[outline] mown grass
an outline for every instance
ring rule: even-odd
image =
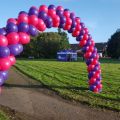
[[[120,61],[117,59],[106,58],[102,58],[99,60],[101,63],[101,67],[102,73],[101,78],[102,76],[102,86],[103,84],[102,92],[98,93],[88,91],[88,76],[87,67],[84,60],[83,62],[79,57],[77,62],[58,62],[57,60],[53,59],[41,59],[29,60],[27,59],[17,60],[15,65],[14,66],[16,67],[25,74],[39,81],[44,85],[50,89],[55,91],[60,95],[65,98],[70,100],[80,102],[80,103],[92,106],[120,111]]]
[[[9,117],[6,116],[4,112],[0,109],[0,120],[10,120]]]

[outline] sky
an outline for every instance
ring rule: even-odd
[[[85,27],[89,29],[89,34],[93,35],[92,36],[92,39],[97,43],[103,42],[107,42],[111,35],[115,33],[118,28],[120,28],[120,0],[0,0],[0,28],[5,27],[6,25],[7,20],[10,18],[17,18],[20,11],[24,11],[28,12],[30,8],[30,7],[34,6],[38,8],[42,5],[46,5],[47,7],[52,4],[56,6],[61,6],[65,9],[67,8],[71,11],[69,12],[74,12],[76,15],[76,17],[80,17],[81,21],[85,23]],[[68,35],[69,39],[69,43],[71,44],[80,43],[78,42],[77,42],[75,37],[72,37],[72,35],[66,31],[66,32]],[[57,30],[57,28],[49,28],[51,29],[46,29],[45,32],[56,32]]]

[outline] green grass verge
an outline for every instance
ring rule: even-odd
[[[59,62],[58,63],[56,59],[37,59],[33,60],[25,59],[20,60],[22,59],[17,60],[15,65],[14,66],[16,67],[22,72],[28,76],[33,78],[39,81],[50,89],[55,91],[60,95],[65,98],[70,100],[80,102],[80,103],[92,106],[120,111],[120,61],[116,59],[106,58],[101,58],[99,61],[101,62],[102,78],[103,91],[99,93],[88,91],[88,76],[87,67],[84,60],[83,62],[79,57],[77,62]]]
[[[10,120],[9,117],[6,116],[4,112],[0,109],[0,120]]]

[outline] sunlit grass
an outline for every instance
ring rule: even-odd
[[[102,73],[101,78],[102,76],[102,86],[103,84],[102,92],[98,93],[93,93],[95,92],[88,91],[88,76],[87,67],[84,60],[83,62],[79,57],[77,62],[58,62],[57,60],[53,59],[41,59],[31,60],[25,59],[21,60],[17,60],[15,66],[21,71],[25,74],[39,81],[47,87],[52,90],[56,91],[58,94],[67,99],[72,100],[93,106],[103,107],[109,109],[113,109],[119,111],[120,111],[120,61],[116,59],[105,58],[101,58],[99,61],[101,62],[101,67]]]

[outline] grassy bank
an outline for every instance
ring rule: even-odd
[[[6,116],[4,112],[0,109],[0,120],[10,120],[9,117]]]
[[[99,93],[95,93],[90,91],[88,91],[88,78],[87,67],[84,60],[83,62],[79,57],[77,62],[58,62],[54,59],[36,59],[34,60],[22,59],[17,60],[15,65],[14,66],[16,67],[25,74],[39,81],[43,84],[50,89],[55,91],[60,95],[66,99],[68,99],[72,101],[76,101],[81,103],[84,104],[93,106],[98,107],[110,109],[118,111],[120,111],[120,61],[116,59],[106,58],[102,58],[99,60],[101,63],[102,76],[101,74],[102,79],[103,91]]]

